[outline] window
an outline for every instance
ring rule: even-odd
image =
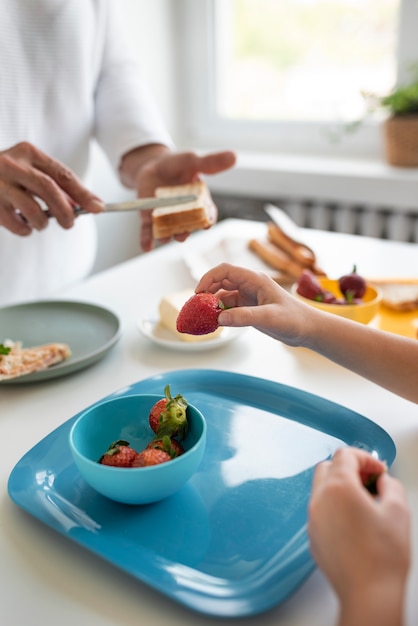
[[[355,132],[349,132],[349,123],[364,116],[366,104],[361,92],[386,93],[398,80],[405,79],[412,63],[418,61],[418,41],[414,25],[418,23],[418,2],[414,0],[183,0],[184,52],[184,88],[187,120],[186,135],[189,141],[206,145],[232,145],[238,148],[253,150],[274,150],[280,152],[374,156],[379,150],[379,129],[376,121],[370,120],[360,125]]]

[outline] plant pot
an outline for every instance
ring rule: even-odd
[[[412,114],[410,115],[394,116],[389,118],[385,121],[383,126],[386,157],[387,162],[391,165],[405,167],[418,167],[418,114]]]

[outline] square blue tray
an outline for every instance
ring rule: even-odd
[[[207,447],[199,470],[178,493],[163,501],[148,506],[132,506],[115,503],[99,495],[84,482],[73,464],[68,444],[68,435],[75,416],[53,431],[22,457],[11,473],[8,484],[9,495],[16,504],[50,527],[178,602],[202,613],[221,617],[236,617],[258,614],[284,601],[305,581],[315,566],[310,554],[306,526],[312,475],[317,462],[330,457],[340,446],[353,445],[370,451],[390,465],[396,456],[395,444],[384,430],[363,416],[320,397],[267,380],[222,371],[193,369],[172,371],[143,380],[110,396],[162,392],[169,383],[173,394],[181,393],[205,415],[208,428]]]

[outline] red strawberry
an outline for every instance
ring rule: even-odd
[[[156,434],[156,438],[160,439],[165,436],[172,437],[177,436],[181,441],[186,437],[188,425],[186,412],[187,406],[187,400],[179,393],[173,398],[170,391],[170,386],[168,385],[164,388],[165,397],[156,402],[150,411],[149,422],[152,429]]]
[[[149,423],[152,430],[156,433],[158,429],[159,422],[161,413],[166,407],[168,400],[167,398],[161,398],[161,400],[157,401],[152,408],[149,415]]]
[[[133,467],[144,467],[156,465],[166,462],[171,460],[171,456],[166,452],[157,448],[147,448],[141,452],[137,454],[132,466]]]
[[[136,458],[138,453],[134,449],[129,446],[128,442],[122,440],[118,440],[112,444],[99,460],[101,464],[114,467],[131,467]]]
[[[356,265],[354,265],[351,273],[343,276],[339,280],[339,287],[344,296],[346,300],[350,303],[357,299],[361,299],[364,295],[367,287],[365,279],[357,273]]]
[[[326,297],[328,302],[330,301],[326,291],[322,287],[319,282],[315,274],[309,270],[304,270],[299,278],[296,290],[298,294],[306,298],[314,300],[319,302],[323,302]]]
[[[165,436],[161,439],[155,439],[148,444],[146,448],[153,448],[165,451],[169,454],[171,458],[175,458],[180,455],[184,453],[184,449],[180,442],[176,439]]]
[[[192,295],[186,302],[181,309],[178,315],[176,325],[177,331],[181,333],[185,333],[193,335],[204,335],[215,331],[218,327],[218,317],[221,311],[225,308],[222,302],[213,294],[206,292],[203,292]]]

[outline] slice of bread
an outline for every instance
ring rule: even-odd
[[[216,214],[209,191],[205,182],[200,181],[184,185],[161,187],[157,188],[155,194],[158,197],[168,197],[172,196],[193,194],[197,196],[197,200],[189,203],[154,209],[152,214],[153,232],[154,239],[161,239],[173,236],[178,234],[189,233],[196,230],[209,228],[214,223]]]
[[[390,309],[398,311],[411,311],[418,310],[418,279],[410,278],[389,278],[385,279],[369,279],[369,282],[379,287],[382,292],[382,304]]]

